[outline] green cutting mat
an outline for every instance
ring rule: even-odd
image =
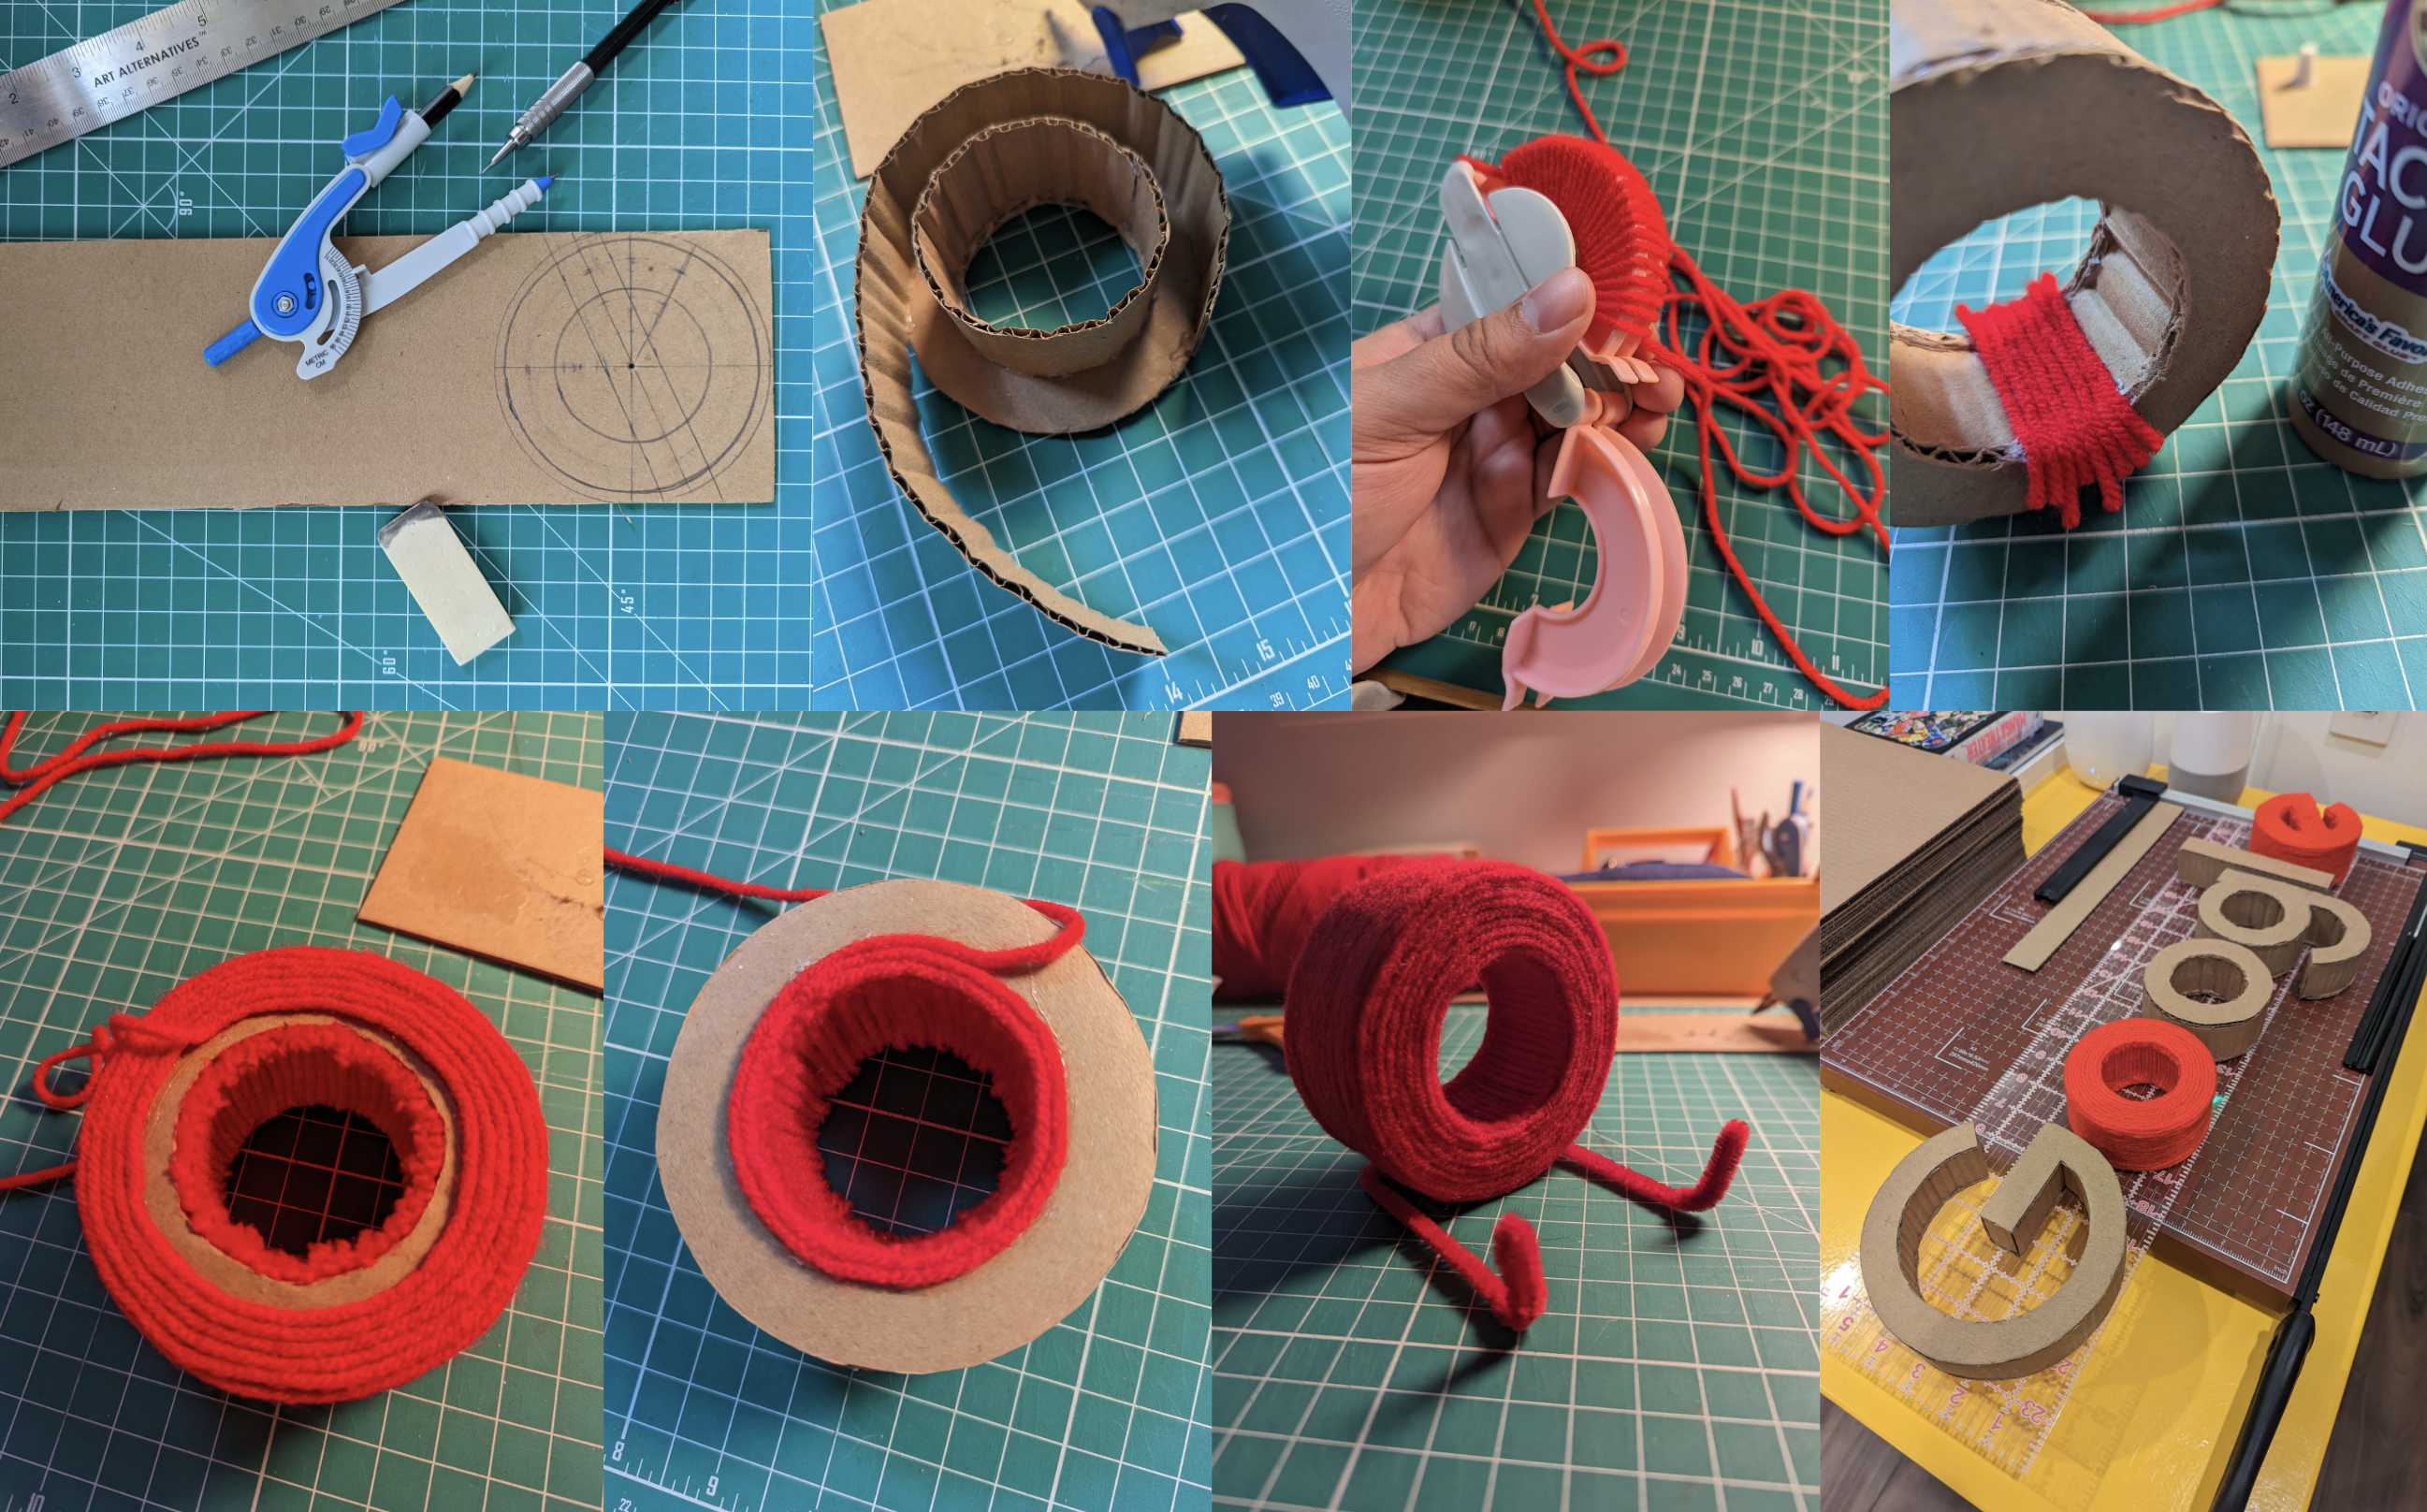
[[[1752,1143],[1729,1198],[1683,1234],[1668,1219],[1564,1170],[1455,1217],[1452,1234],[1483,1255],[1499,1211],[1521,1211],[1539,1228],[1549,1288],[1549,1308],[1512,1352],[1489,1316],[1449,1299],[1460,1283],[1443,1265],[1437,1284],[1397,1222],[1373,1205],[1356,1183],[1363,1159],[1326,1136],[1304,1109],[1275,1051],[1225,1045],[1213,1057],[1214,1143],[1214,1385],[1215,1504],[1261,1508],[1444,1509],[1643,1508],[1815,1509],[1818,1507],[1816,1350],[1817,1078],[1812,1059],[1764,1055],[1621,1054],[1585,1144],[1661,1180],[1691,1182],[1726,1117],[1749,1121]],[[1443,1065],[1462,1064],[1480,1040],[1485,1010],[1453,1007],[1443,1032]]]
[[[682,1243],[658,1181],[654,1138],[666,1059],[701,984],[774,909],[618,875],[611,878],[608,946],[608,1506],[621,1512],[709,1505],[729,1512],[791,1512],[804,1508],[1182,1509],[1204,1505],[1207,1474],[1207,1160],[1204,1008],[1209,990],[1208,752],[1174,746],[1170,715],[835,715],[745,719],[641,714],[609,716],[608,843],[617,848],[777,887],[837,887],[904,875],[962,882],[1078,906],[1087,918],[1086,943],[1136,1016],[1156,1065],[1160,1130],[1155,1185],[1140,1227],[1091,1300],[1034,1342],[979,1367],[914,1376],[835,1368],[762,1334],[714,1293]]]
[[[278,236],[342,165],[337,139],[371,122],[391,92],[416,108],[466,70],[481,75],[463,106],[343,222],[356,235],[432,235],[484,206],[528,174],[553,173],[556,183],[510,232],[767,228],[774,258],[777,499],[771,504],[497,505],[458,512],[454,526],[517,624],[513,637],[459,670],[377,545],[376,528],[431,484],[399,473],[392,508],[0,512],[0,693],[16,706],[460,707],[748,707],[807,702],[810,667],[809,350],[819,264],[809,190],[815,112],[808,8],[686,0],[658,19],[535,145],[483,169],[518,113],[627,11],[630,0],[403,0],[364,21],[0,171],[0,240]],[[159,8],[165,0],[0,0],[0,70],[23,65]],[[151,337],[141,309],[97,313],[94,338],[140,344]],[[237,322],[248,292],[241,286],[186,291]],[[291,365],[294,350],[271,342],[236,360]],[[159,353],[202,369],[199,350]],[[370,319],[412,319],[410,303]]]
[[[2285,420],[2284,400],[2344,158],[2343,148],[2269,151],[2260,133],[2254,63],[2315,41],[2323,55],[2372,55],[2382,5],[2208,11],[2115,31],[2124,42],[2209,92],[2257,139],[2284,219],[2268,309],[2252,347],[2222,386],[2128,483],[2121,514],[2091,510],[2071,533],[2042,513],[1894,532],[1892,691],[1894,707],[1996,707],[2191,708],[2416,707],[2427,688],[2427,520],[2416,503],[2420,485],[2357,478],[2317,460]],[[1897,294],[1896,319],[1935,330],[1953,327],[1952,305],[2014,298],[2036,273],[2074,267],[2095,219],[2094,207],[2077,200],[1995,221],[1942,252]]]
[[[962,506],[1034,573],[1093,608],[1154,628],[1171,651],[1158,658],[1114,650],[1064,628],[979,574],[909,503],[888,473],[866,415],[851,291],[865,185],[854,179],[831,87],[820,99],[815,204],[819,248],[812,460],[816,563],[811,703],[823,707],[1304,707],[1344,701],[1347,686],[1348,506],[1347,249],[1349,125],[1332,103],[1275,109],[1242,68],[1159,92],[1202,136],[1223,177],[1231,217],[1223,285],[1202,346],[1181,379],[1156,401],[1117,425],[1075,437],[1030,436],[982,421],[917,379],[922,432]],[[976,271],[991,311],[1100,317],[1115,273],[1134,264],[1090,216],[1012,228]]]
[[[182,1374],[148,1346],[110,1301],[85,1250],[72,1183],[0,1198],[0,1506],[30,1512],[143,1512],[195,1509],[575,1512],[599,1506],[601,1396],[599,999],[354,920],[354,913],[431,758],[439,755],[596,789],[600,779],[600,728],[596,715],[372,715],[356,742],[312,756],[114,767],[68,778],[0,826],[0,1049],[12,1090],[0,1113],[6,1172],[40,1169],[72,1157],[77,1118],[45,1112],[24,1089],[41,1058],[77,1043],[113,1012],[143,1012],[180,981],[246,951],[305,943],[378,952],[445,981],[496,1021],[533,1072],[551,1131],[550,1205],[540,1249],[508,1312],[469,1350],[407,1386],[356,1404],[284,1407],[230,1397]],[[35,716],[13,761],[54,752],[103,716]],[[290,740],[328,730],[331,715],[280,715],[238,727],[245,737]]]
[[[1820,0],[1801,6],[1570,0],[1550,9],[1570,46],[1606,37],[1623,41],[1631,58],[1616,76],[1586,80],[1586,93],[1613,141],[1649,179],[1677,240],[1720,287],[1748,302],[1789,286],[1815,292],[1858,341],[1873,372],[1885,374],[1885,0]],[[1357,77],[1352,324],[1360,336],[1435,301],[1444,232],[1437,203],[1441,174],[1462,153],[1490,160],[1544,133],[1586,134],[1529,5],[1379,0],[1360,7],[1355,41]],[[1753,493],[1722,471],[1719,512],[1731,543],[1767,601],[1818,667],[1858,693],[1878,687],[1887,673],[1887,566],[1875,538],[1827,536],[1807,525],[1782,493]],[[1673,650],[1640,683],[1571,707],[1814,707],[1827,699],[1794,668],[1732,579],[1702,526],[1694,428],[1681,419],[1652,455],[1683,516],[1691,566],[1686,609]],[[1512,617],[1526,606],[1584,599],[1598,565],[1580,508],[1562,502],[1475,610],[1441,636],[1387,658],[1389,667],[1487,691],[1500,689],[1500,648]],[[1728,432],[1754,466],[1776,466],[1780,451],[1767,431],[1731,420]],[[1823,514],[1849,514],[1834,484],[1807,460],[1801,473],[1808,496]],[[1875,395],[1864,406],[1883,428],[1885,404]]]

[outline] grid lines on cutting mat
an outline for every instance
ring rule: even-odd
[[[1615,144],[1648,178],[1676,239],[1717,285],[1747,302],[1792,286],[1815,292],[1858,342],[1872,371],[1885,376],[1885,7],[1877,0],[1833,0],[1786,8],[1750,4],[1629,6],[1600,0],[1550,7],[1571,46],[1606,36],[1625,42],[1630,61],[1614,77],[1585,80],[1587,95]],[[1492,160],[1539,135],[1586,133],[1528,5],[1396,6],[1362,11],[1356,38],[1358,106],[1351,318],[1359,336],[1434,302],[1445,234],[1437,203],[1440,176],[1460,153]],[[1720,513],[1733,545],[1767,601],[1822,671],[1860,691],[1886,677],[1887,570],[1875,537],[1825,535],[1806,524],[1781,492],[1753,493],[1735,482],[1720,462]],[[1695,428],[1682,415],[1651,454],[1684,518],[1690,569],[1685,615],[1673,648],[1643,681],[1593,701],[1594,706],[1813,707],[1821,696],[1791,664],[1729,576],[1700,521]],[[1498,687],[1500,647],[1513,615],[1529,605],[1582,601],[1593,585],[1598,560],[1580,508],[1568,501],[1544,517],[1484,601],[1440,636],[1394,655],[1392,667],[1479,689]],[[1776,466],[1780,448],[1765,429],[1726,418],[1726,431],[1752,466]],[[1821,513],[1849,513],[1835,484],[1808,459],[1800,470],[1807,496]]]
[[[816,203],[823,268],[814,364],[820,409],[812,440],[816,504],[815,705],[850,707],[1307,707],[1345,699],[1348,541],[1346,316],[1347,124],[1334,105],[1273,108],[1246,69],[1175,86],[1158,95],[1201,134],[1223,177],[1231,218],[1222,288],[1202,345],[1181,379],[1158,399],[1116,426],[1077,437],[1026,435],[983,421],[917,380],[921,427],[940,475],[970,516],[1040,577],[1096,610],[1154,627],[1171,653],[1155,658],[1116,651],[1054,624],[976,571],[911,505],[888,474],[867,419],[851,294],[865,186],[853,179],[832,90],[821,99]],[[1076,263],[1053,268],[1062,298],[1073,311],[1097,270]]]
[[[108,1298],[85,1250],[72,1182],[0,1198],[0,1488],[42,1497],[42,1512],[136,1512],[224,1506],[575,1512],[599,1504],[600,1202],[597,998],[353,920],[356,909],[432,755],[595,788],[601,755],[596,715],[370,715],[356,742],[309,756],[118,766],[68,777],[0,826],[0,1050],[19,1089],[43,1056],[76,1043],[112,1012],[142,1013],[176,983],[245,951],[301,943],[371,951],[451,985],[494,1020],[533,1072],[550,1131],[550,1202],[538,1254],[508,1310],[484,1338],[449,1362],[395,1391],[335,1406],[280,1406],[231,1398],[181,1374],[148,1346]],[[34,1170],[73,1157],[76,1120],[15,1095],[0,1105],[0,1144],[9,1171]],[[100,716],[32,717],[14,760],[56,751]],[[239,725],[243,738],[289,741],[327,731],[334,716],[285,714]]]
[[[369,123],[389,92],[416,105],[468,68],[481,77],[435,135],[344,221],[350,235],[432,234],[481,208],[526,174],[551,173],[556,182],[509,234],[766,227],[773,237],[777,502],[483,507],[453,513],[452,524],[516,621],[516,635],[466,668],[457,669],[375,541],[377,528],[428,492],[429,482],[399,475],[392,505],[362,508],[0,512],[0,686],[19,707],[238,707],[334,703],[429,707],[712,707],[806,700],[810,554],[806,429],[815,243],[808,196],[812,87],[806,8],[760,3],[674,8],[534,144],[482,171],[517,113],[607,29],[624,6],[573,1],[415,0],[0,171],[0,239],[280,236],[341,164],[336,139]],[[151,0],[72,6],[0,0],[0,67],[21,65],[159,8]],[[95,339],[141,340],[138,312],[101,319]],[[189,291],[241,317],[245,288]],[[159,354],[201,368],[200,351]],[[373,320],[411,319],[410,302]]]
[[[2370,55],[2383,8],[2358,7],[2276,17],[2228,7],[2114,32],[2126,45],[2207,92],[2250,132],[2272,181],[2283,223],[2266,311],[2252,344],[2231,374],[2129,482],[2121,514],[2090,509],[2071,533],[2036,513],[1894,532],[1892,691],[1896,707],[2006,707],[2182,708],[2416,707],[2427,689],[2427,525],[2410,482],[2364,479],[2322,463],[2294,435],[2283,410],[2343,166],[2344,149],[2269,150],[2260,132],[2254,64],[2314,41],[2325,55]],[[1951,296],[1972,302],[2014,297],[2037,271],[2067,272],[2078,260],[2095,215],[2073,201],[1990,222],[1926,265],[1898,317],[1931,329],[1952,328]]]
[[[1489,1316],[1448,1299],[1461,1285],[1383,1212],[1357,1186],[1362,1158],[1325,1135],[1300,1102],[1275,1052],[1222,1046],[1214,1055],[1214,1503],[1234,1507],[1452,1508],[1817,1508],[1816,1261],[1817,1082],[1808,1059],[1754,1055],[1620,1055],[1585,1145],[1660,1179],[1690,1183],[1726,1117],[1747,1118],[1753,1140],[1732,1194],[1680,1243],[1669,1219],[1564,1170],[1456,1217],[1451,1231],[1482,1254],[1498,1211],[1523,1212],[1540,1234],[1550,1306],[1511,1352]],[[1442,1032],[1444,1065],[1463,1061],[1479,1042],[1484,1012],[1457,1008]]]
[[[611,875],[608,966],[609,1211],[608,1295],[608,1458],[612,1493],[638,1512],[705,1504],[737,1512],[780,1512],[792,1507],[1185,1508],[1207,1487],[1205,1036],[1191,1010],[1209,991],[1207,753],[1172,745],[1170,715],[817,715],[748,719],[653,715],[610,717],[607,840],[618,849],[781,887],[841,887],[895,876],[936,877],[1070,904],[1086,916],[1086,944],[1136,1015],[1157,1068],[1158,1167],[1145,1219],[1092,1300],[1026,1347],[970,1369],[911,1376],[830,1367],[762,1334],[714,1293],[682,1244],[658,1180],[654,1139],[665,1063],[692,1001],[713,969],[770,915],[770,907]]]

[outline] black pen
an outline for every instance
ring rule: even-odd
[[[672,4],[674,0],[642,0],[579,61],[571,67],[516,121],[505,143],[485,167],[493,167],[509,153],[535,139],[575,100],[653,18]]]

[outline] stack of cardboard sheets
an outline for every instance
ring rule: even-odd
[[[1828,805],[1829,837],[1819,879],[1824,1034],[1875,995],[2023,863],[2021,793],[2012,776],[1823,723],[1821,729],[1822,789]]]

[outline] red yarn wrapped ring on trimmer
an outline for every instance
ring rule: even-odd
[[[2321,809],[2309,793],[2282,793],[2260,804],[2255,812],[2250,845],[2254,854],[2331,873],[2338,886],[2355,859],[2363,821],[2348,805],[2338,803]]]
[[[2207,1132],[2217,1088],[2215,1063],[2208,1049],[2190,1030],[2154,1018],[2131,1017],[2105,1024],[2081,1036],[2066,1058],[2063,1075],[2068,1126],[2122,1171],[2148,1171],[2177,1165],[2191,1155]],[[2144,1101],[2123,1097],[2123,1088],[2143,1084],[2158,1086],[2160,1095]]]

